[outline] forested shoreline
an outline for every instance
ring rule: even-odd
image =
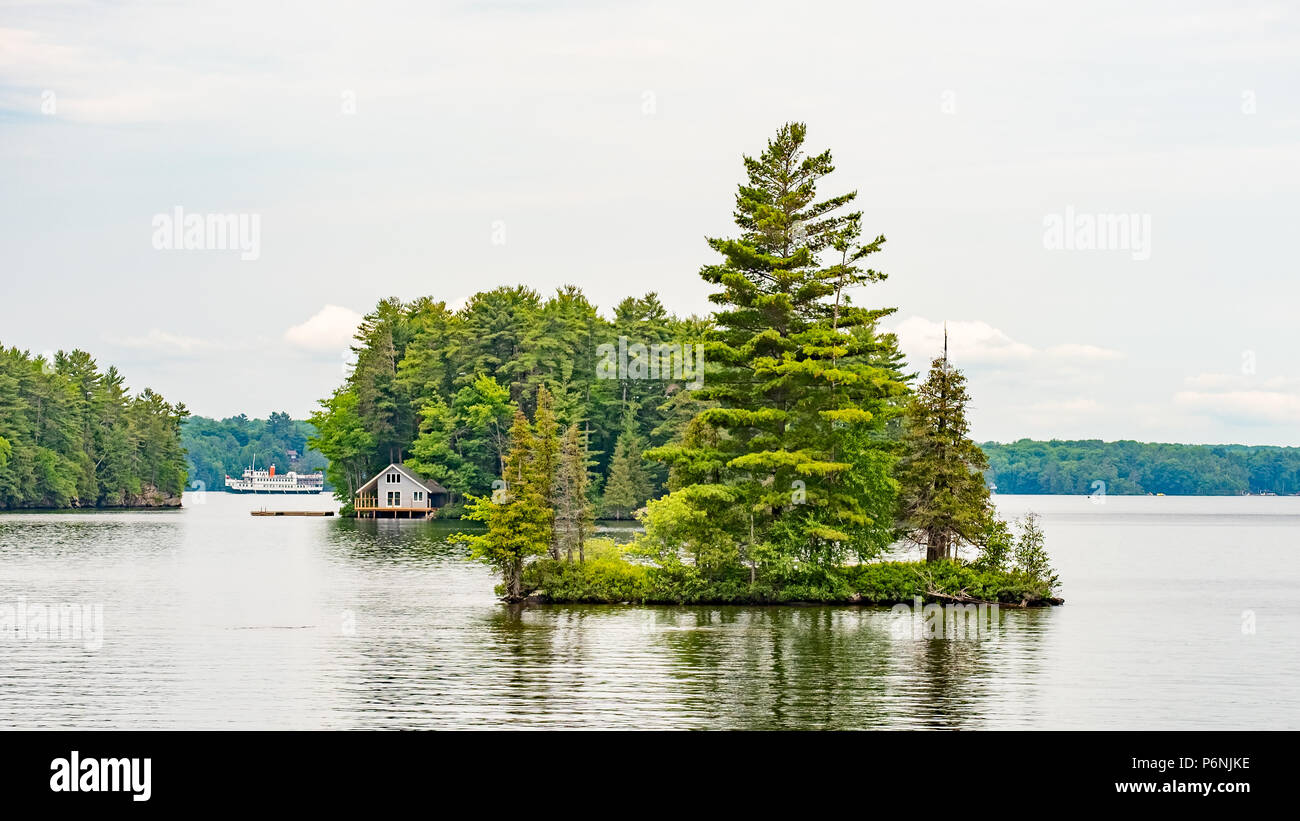
[[[189,480],[202,489],[220,491],[225,489],[225,476],[240,477],[244,469],[253,465],[263,468],[273,464],[282,472],[309,473],[326,469],[328,461],[323,455],[308,446],[307,440],[317,432],[309,422],[292,419],[287,413],[274,412],[266,419],[254,419],[242,414],[220,420],[192,415],[184,421],[181,434],[189,470]]]
[[[56,509],[86,507],[179,507],[188,472],[180,440],[180,426],[189,413],[181,403],[173,405],[148,388],[133,396],[115,366],[102,371],[94,359],[85,351],[58,352],[51,359],[12,347],[0,351],[0,509]]]
[[[1300,448],[1290,447],[1227,445],[1192,445],[1128,441],[1072,440],[1039,441],[1024,439],[1011,443],[984,442],[981,446],[989,461],[986,478],[1003,494],[1212,495],[1235,495],[1269,493],[1287,496],[1300,493]]]

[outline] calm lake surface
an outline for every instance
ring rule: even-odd
[[[979,638],[927,639],[898,634],[889,609],[825,608],[506,606],[494,600],[492,574],[443,540],[453,523],[250,517],[252,509],[333,509],[328,497],[285,499],[208,493],[177,512],[0,514],[0,614],[63,604],[102,608],[102,639],[0,635],[0,728],[963,728],[1300,728],[1300,611],[1300,497],[1110,497],[1098,505],[1083,497],[999,497],[1004,515],[1040,512],[1067,602],[1063,608],[1002,612],[999,628]]]

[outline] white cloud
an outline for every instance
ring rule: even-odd
[[[959,320],[946,322],[949,356],[955,362],[969,364],[1023,360],[1033,356],[1034,348],[1013,340],[1000,330],[982,321]],[[945,323],[934,321],[918,316],[912,316],[900,322],[894,330],[904,351],[913,363],[925,363],[943,352]]]
[[[1188,388],[1196,390],[1215,391],[1235,390],[1240,391],[1254,391],[1262,389],[1270,391],[1287,391],[1300,387],[1300,380],[1284,376],[1263,377],[1252,374],[1218,373],[1202,373],[1184,378],[1184,383]]]
[[[1293,424],[1300,420],[1300,395],[1278,391],[1260,390],[1233,390],[1223,392],[1183,391],[1176,394],[1174,398],[1175,404],[1192,411],[1239,423],[1256,424]]]
[[[363,319],[362,315],[347,308],[334,305],[326,305],[313,316],[302,323],[288,328],[283,335],[284,340],[294,346],[308,350],[319,351],[336,351],[348,348],[352,341],[354,333]]]
[[[1087,398],[1075,398],[1075,399],[1043,401],[1032,404],[1029,409],[1036,412],[1069,415],[1081,415],[1097,413],[1102,410],[1101,405],[1093,399]]]
[[[1054,345],[1042,351],[1015,340],[1001,330],[979,320],[956,320],[946,322],[950,358],[959,366],[996,364],[1027,361],[1046,356],[1055,361],[1082,364],[1123,359],[1123,352],[1088,344],[1070,343]],[[945,323],[913,315],[901,321],[894,329],[902,348],[914,366],[922,365],[942,352]]]
[[[185,355],[214,349],[221,346],[211,340],[179,335],[153,328],[143,335],[127,337],[108,337],[107,341],[111,344],[124,348]]]
[[[1049,347],[1046,352],[1050,356],[1065,359],[1087,361],[1112,361],[1122,359],[1126,356],[1123,352],[1088,344],[1067,343]]]
[[[1243,380],[1242,375],[1218,373],[1202,373],[1184,378],[1184,384],[1189,388],[1205,390],[1212,390],[1240,386]]]

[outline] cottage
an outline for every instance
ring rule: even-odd
[[[359,518],[428,518],[449,501],[450,492],[435,481],[422,479],[410,469],[401,464],[392,463],[357,490],[354,499],[354,508]]]

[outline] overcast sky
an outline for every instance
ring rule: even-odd
[[[709,311],[699,266],[714,260],[703,237],[728,234],[741,153],[757,153],[781,122],[805,120],[812,149],[832,148],[838,167],[822,192],[858,189],[866,232],[889,237],[878,263],[891,277],[858,301],[900,308],[892,323],[918,369],[935,353],[946,320],[956,363],[971,377],[974,436],[1300,444],[1299,280],[1294,239],[1300,214],[1300,34],[1296,9],[1273,3],[663,2],[266,3],[226,2],[0,3],[0,342],[37,352],[79,346],[121,369],[134,389],[149,386],[205,415],[306,413],[340,381],[352,324],[380,298],[430,295],[458,306],[475,290],[522,282],[545,292],[573,282],[605,311],[623,297],[654,290],[679,314]],[[261,226],[256,260],[233,250],[158,250],[154,218],[179,207],[187,214],[255,214]],[[1087,221],[1122,216],[1135,230],[1108,249],[1088,248]]]

